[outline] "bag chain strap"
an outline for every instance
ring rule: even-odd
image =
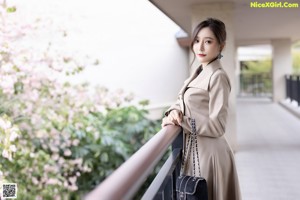
[[[196,176],[195,169],[196,171],[195,160],[195,149],[196,147],[196,152],[198,163],[199,176],[201,176],[200,165],[200,163],[198,151],[198,144],[197,139],[196,128],[195,119],[191,119],[191,134],[189,137],[188,144],[186,150],[190,150],[189,151],[187,154],[187,151],[184,152],[183,160],[181,166],[181,176],[182,174],[184,169],[184,165],[186,164],[188,157],[192,149],[193,163],[193,174],[194,178]]]
[[[192,139],[190,135],[189,137],[186,148],[185,148],[182,162],[181,163],[181,171],[180,169],[181,173],[180,173],[182,176],[183,172],[183,171],[185,167],[186,162],[190,153],[190,151],[188,152],[186,151],[191,149],[190,148],[192,142],[191,138]]]

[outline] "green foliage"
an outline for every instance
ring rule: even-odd
[[[267,59],[256,61],[243,61],[241,64],[243,68],[242,69],[242,73],[271,73],[272,67],[272,60],[269,58],[265,58]]]
[[[151,136],[159,130],[159,122],[151,121],[145,118],[147,111],[143,109],[139,109],[134,106],[129,106],[127,107],[122,107],[114,109],[109,109],[105,117],[98,113],[91,113],[86,117],[91,121],[95,121],[95,127],[99,133],[97,136],[85,137],[81,139],[83,146],[76,147],[74,150],[75,154],[84,155],[85,161],[91,170],[91,172],[88,172],[81,175],[78,180],[78,187],[83,191],[89,191],[92,189],[102,181],[144,144]],[[87,141],[92,140],[94,141]]]
[[[300,52],[298,51],[294,51],[293,54],[293,73],[298,74],[300,74]]]
[[[240,93],[243,94],[271,94],[272,92],[272,61],[269,57],[264,60],[256,61],[247,61],[241,62],[241,66],[240,85]],[[296,49],[299,49],[299,43],[298,43],[294,45],[294,49],[292,55],[293,65],[293,69],[292,73],[296,74],[300,74],[300,52]]]
[[[270,95],[272,92],[272,81],[271,74],[272,66],[272,62],[270,58],[266,58],[265,60],[253,61],[245,61],[241,63],[242,68],[240,76],[240,95],[250,95],[248,94],[255,95]]]
[[[9,13],[17,12],[16,11],[16,7],[14,6],[13,7],[9,7],[5,10]]]
[[[244,61],[241,63],[242,69],[242,73],[271,73],[272,69],[272,62],[271,58],[265,58],[267,59],[256,61]],[[293,73],[298,74],[300,73],[300,51],[298,50],[293,50],[292,54],[293,66],[292,64],[293,72]],[[299,44],[294,47],[300,48],[299,47],[300,44]]]
[[[17,151],[13,152],[12,159],[1,159],[0,164],[0,171],[4,171],[5,180],[18,183],[19,187],[19,195],[24,199],[32,199],[37,194],[43,199],[51,199],[55,196],[65,199],[77,199],[94,188],[125,161],[160,129],[160,122],[146,119],[147,112],[144,108],[146,101],[141,102],[142,105],[136,106],[124,103],[130,100],[129,96],[116,98],[113,93],[102,89],[97,90],[102,101],[88,100],[87,86],[74,86],[66,84],[60,88],[59,92],[54,93],[59,87],[46,82],[46,86],[42,84],[38,91],[39,99],[35,99],[34,103],[30,100],[31,95],[21,91],[13,103],[9,103],[10,95],[1,93],[0,97],[4,103],[1,107],[2,116],[11,116],[3,118],[12,125],[8,127],[18,127],[20,131],[16,145]],[[81,97],[81,101],[70,94],[80,94],[80,92],[86,95]],[[112,95],[112,99],[105,101],[106,95]],[[7,132],[6,137],[10,137],[13,131]],[[7,144],[6,150],[13,144]],[[31,112],[25,112],[31,107]],[[5,149],[1,147],[1,152]]]

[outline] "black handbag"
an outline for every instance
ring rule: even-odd
[[[196,132],[195,119],[191,119],[191,123],[192,129],[191,133],[189,137],[188,146],[190,143],[191,147],[189,148],[185,148],[190,150],[190,152],[184,151],[184,154],[181,167],[181,171],[180,175],[176,180],[176,194],[177,200],[208,200],[207,183],[205,179],[200,175],[200,177],[196,177],[195,174],[195,152],[197,156],[199,172],[200,174],[200,167],[198,151],[197,137]],[[192,149],[193,163],[193,176],[182,175],[183,171],[188,156],[191,152]],[[196,153],[195,151],[196,148]]]

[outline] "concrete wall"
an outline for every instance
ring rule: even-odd
[[[186,67],[188,62],[186,50],[179,47],[175,38],[175,34],[180,28],[175,24],[166,16],[149,2],[145,1],[130,0],[125,2],[117,0],[118,8],[115,7],[115,3],[111,3],[111,5],[107,2],[100,12],[108,10],[103,18],[94,19],[94,25],[99,35],[92,36],[98,44],[93,46],[92,51],[97,53],[100,57],[101,65],[96,69],[87,72],[86,74],[93,83],[101,84],[113,89],[118,88],[123,88],[127,91],[133,92],[138,99],[149,99],[153,106],[175,101],[177,93],[188,74]]]
[[[292,67],[291,40],[287,38],[283,38],[285,39],[273,39],[271,43],[272,43],[273,51],[273,60],[272,64],[273,66],[272,70],[273,80],[273,100],[274,102],[278,102],[284,100],[286,96],[286,92],[285,75],[287,74],[291,74],[292,72]]]

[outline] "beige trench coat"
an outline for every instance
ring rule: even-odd
[[[170,111],[174,109],[180,110],[184,113],[182,125],[185,135],[186,147],[191,129],[189,118],[195,118],[198,147],[198,151],[199,155],[201,176],[206,179],[208,186],[208,200],[240,200],[241,198],[238,178],[236,170],[235,162],[233,153],[224,135],[225,131],[228,107],[228,101],[231,88],[228,76],[222,68],[219,60],[216,60],[206,66],[199,75],[195,71],[192,76],[185,81],[183,86],[179,93],[177,102],[168,109],[165,114],[167,116]],[[192,156],[189,157],[184,170],[184,174],[191,175],[193,171]],[[196,156],[196,176],[200,176],[198,168],[198,162]]]

